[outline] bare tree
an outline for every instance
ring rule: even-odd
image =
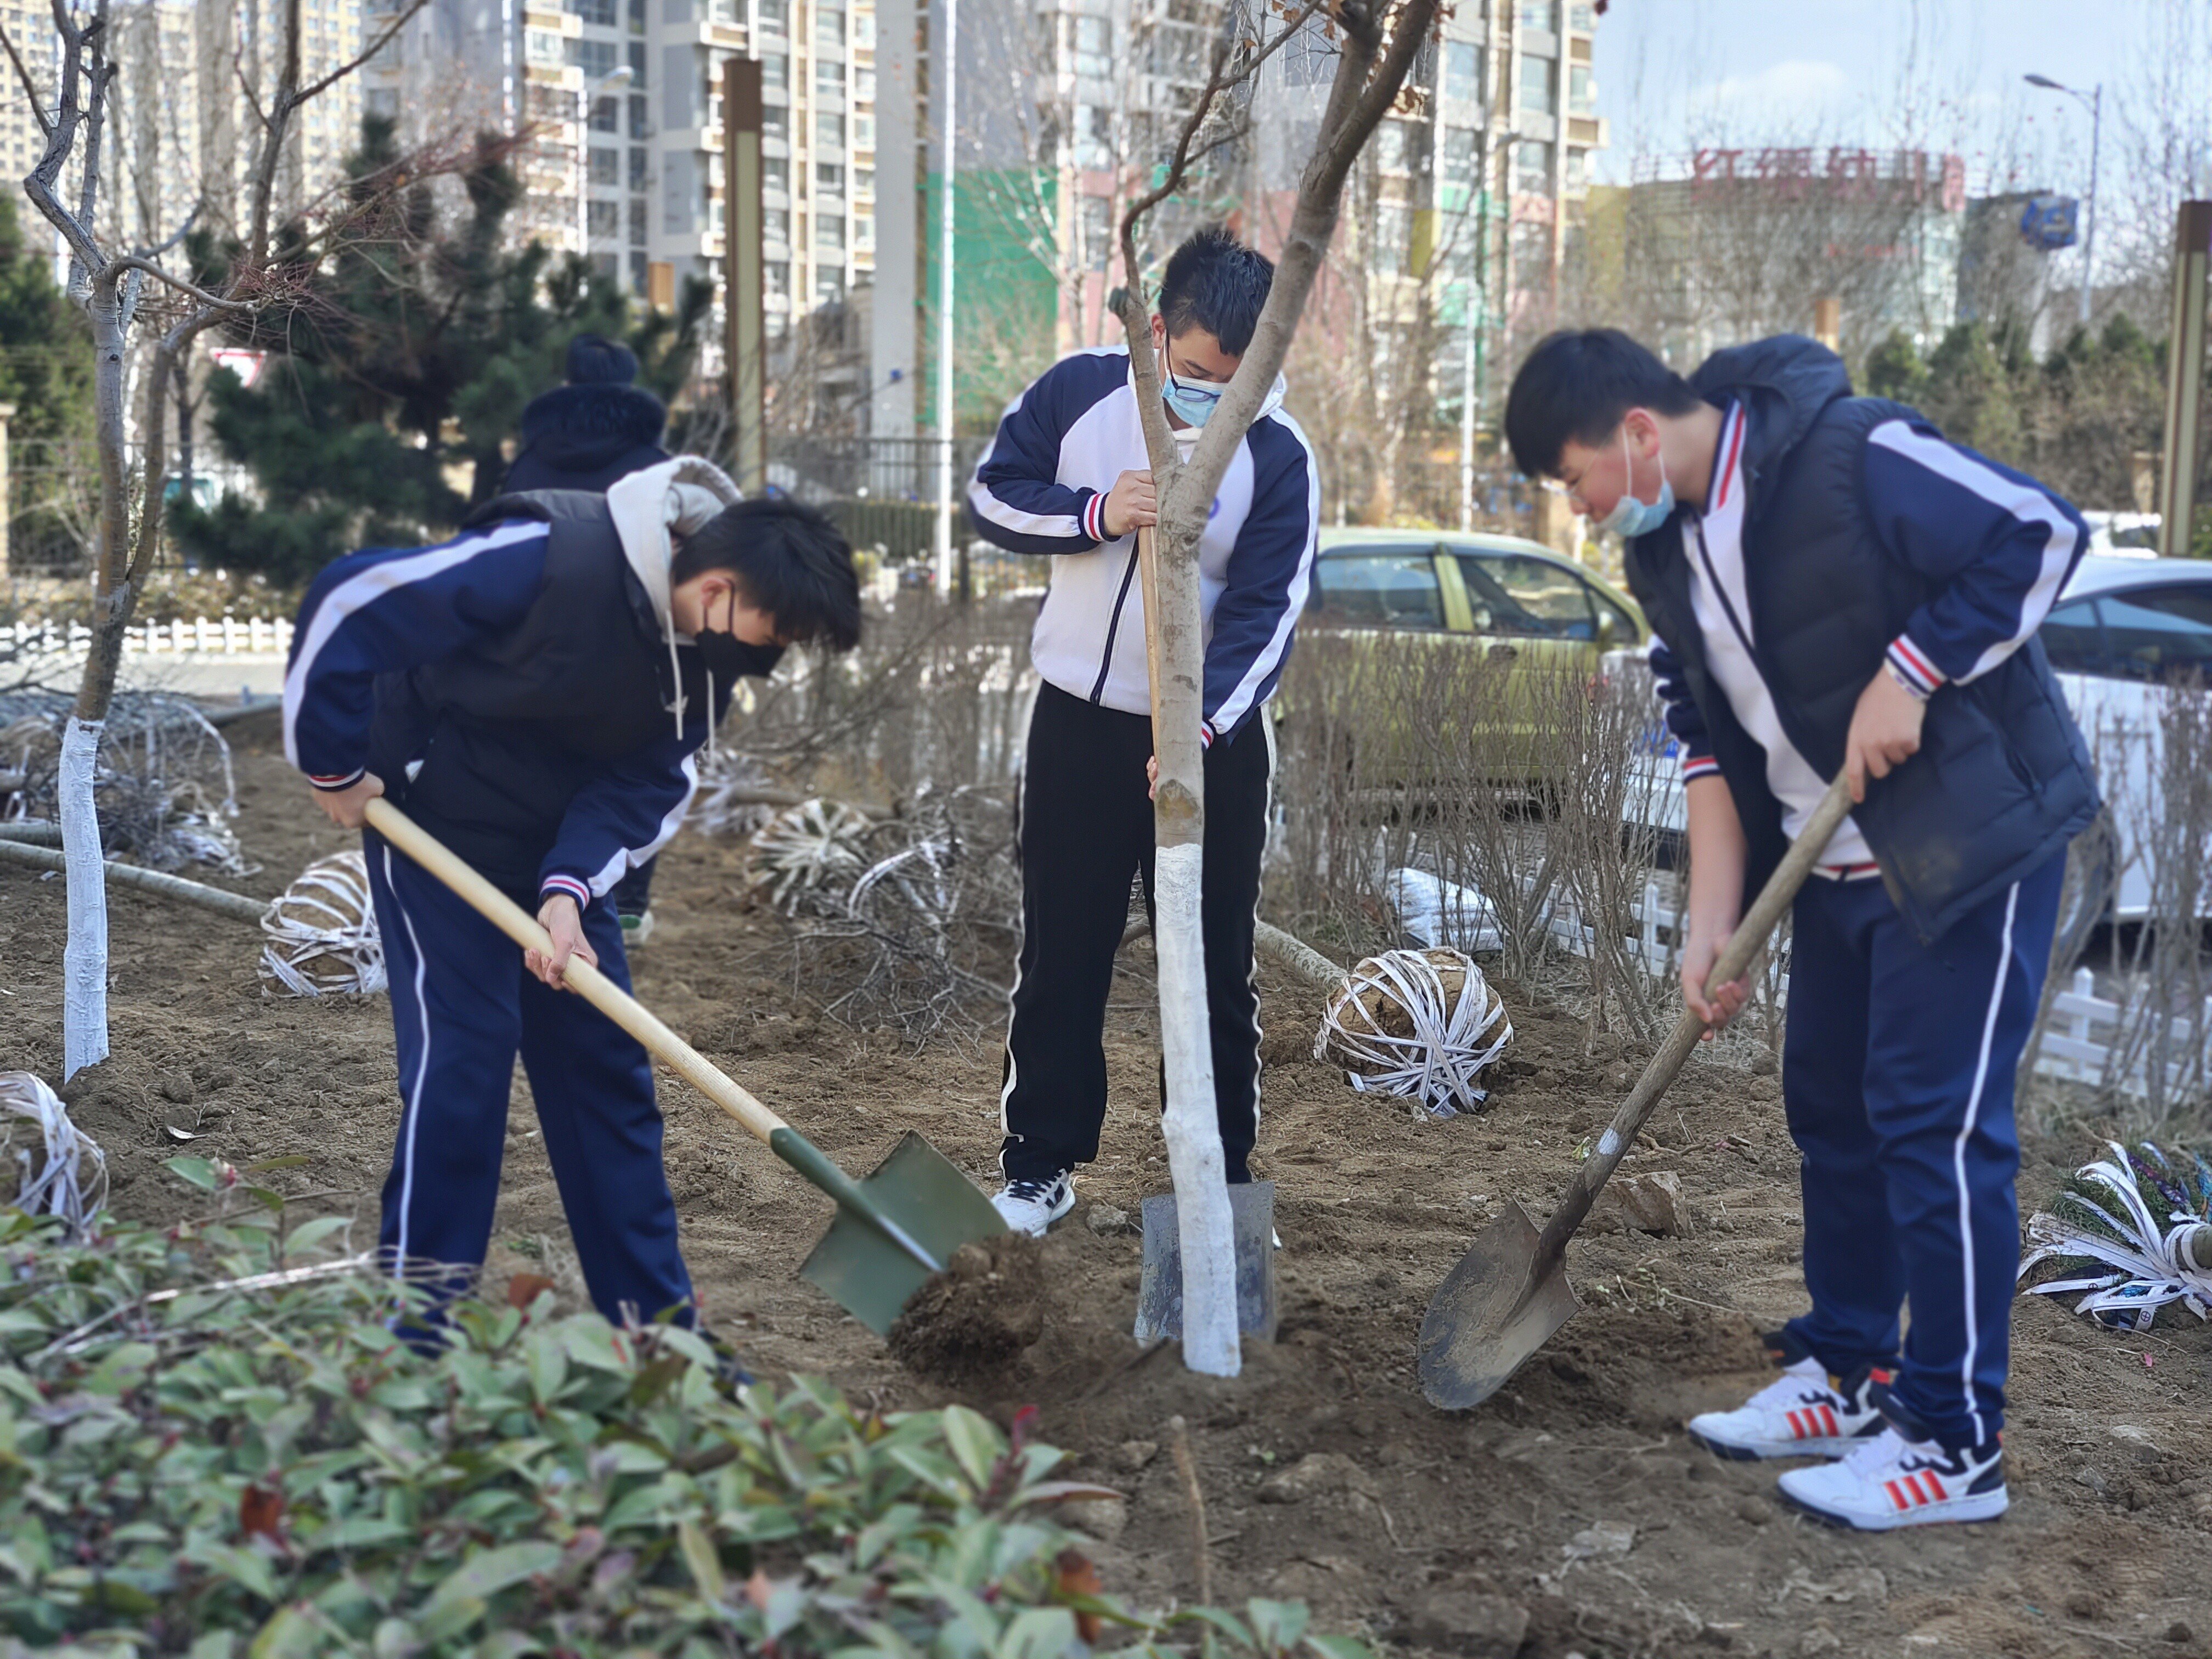
[[[1183,1358],[1194,1370],[1233,1376],[1241,1367],[1229,1202],[1214,1109],[1200,915],[1204,834],[1201,727],[1204,647],[1196,549],[1217,489],[1282,367],[1338,223],[1346,176],[1376,126],[1397,101],[1413,61],[1437,24],[1437,0],[1333,0],[1322,16],[1339,58],[1268,297],[1236,374],[1187,459],[1163,406],[1138,238],[1146,216],[1185,186],[1194,163],[1220,148],[1231,131],[1218,106],[1302,27],[1316,8],[1271,0],[1272,33],[1263,17],[1214,37],[1209,78],[1193,103],[1159,182],[1130,205],[1119,227],[1125,285],[1114,298],[1126,334],[1159,508],[1144,605],[1155,656],[1152,698],[1158,779],[1155,799],[1157,939],[1168,1104],[1164,1127],[1178,1206],[1184,1273]]]
[[[181,363],[199,335],[222,319],[250,314],[283,294],[289,273],[271,263],[273,197],[289,132],[301,110],[375,54],[428,0],[411,0],[361,54],[311,83],[302,79],[301,0],[282,0],[282,66],[265,100],[247,88],[262,129],[249,184],[250,227],[220,294],[204,289],[160,263],[184,237],[184,226],[161,243],[122,252],[98,230],[103,143],[117,103],[112,0],[97,0],[89,9],[51,0],[61,62],[51,117],[13,42],[0,35],[47,140],[43,155],[23,185],[28,198],[60,234],[70,257],[68,291],[93,324],[100,495],[92,644],[63,743],[59,804],[68,871],[69,932],[64,957],[64,1076],[107,1054],[105,872],[94,805],[94,770],[129,625],[161,542],[168,400]],[[132,477],[126,451],[126,367],[134,324],[159,329],[143,383],[138,477]],[[78,173],[75,202],[64,200],[63,173],[74,162]]]

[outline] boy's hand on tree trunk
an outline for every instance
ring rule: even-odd
[[[375,774],[365,773],[356,782],[343,790],[312,790],[314,800],[319,808],[339,827],[350,830],[362,829],[368,801],[385,793],[384,784]]]
[[[573,897],[557,894],[546,899],[537,917],[550,935],[554,949],[550,958],[533,948],[525,951],[526,965],[530,972],[554,989],[567,989],[563,974],[572,957],[580,959],[596,968],[599,960],[584,936],[579,909]]]
[[[1885,668],[1876,672],[1859,698],[1847,736],[1845,769],[1855,804],[1864,804],[1867,778],[1881,779],[1918,751],[1926,704],[1899,682]]]
[[[1118,539],[1135,529],[1157,526],[1157,499],[1152,475],[1149,470],[1122,471],[1108,493],[1103,514],[1103,522],[1109,538]]]

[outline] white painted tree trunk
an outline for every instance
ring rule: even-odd
[[[1158,535],[1139,532],[1158,781],[1155,799],[1155,933],[1166,1096],[1164,1130],[1176,1203],[1183,1282],[1182,1340],[1185,1364],[1203,1374],[1231,1377],[1241,1370],[1233,1227],[1215,1098],[1201,915],[1204,819],[1202,720],[1203,639],[1194,538],[1179,550],[1163,551]]]
[[[104,864],[94,799],[94,773],[103,722],[82,720],[72,714],[64,731],[59,760],[58,807],[66,867],[67,932],[64,960],[64,1074],[65,1081],[84,1066],[103,1060],[109,1052],[106,1003],[108,941]]]

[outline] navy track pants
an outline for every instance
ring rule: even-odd
[[[1949,1446],[1986,1444],[2002,1426],[2020,1231],[2014,1183],[2020,1157],[2014,1115],[2014,1069],[2033,1027],[2051,951],[2063,872],[2063,855],[1972,910],[1932,945],[1921,943],[1877,880],[1808,882],[1795,903],[1784,1077],[1787,1121],[1802,1155],[1805,1279],[1814,1309],[1790,1327],[1832,1373],[1845,1376],[1863,1364],[1896,1370],[1891,1398],[1932,1437]],[[1900,1346],[1900,1304],[1910,1304],[1909,1328]]]
[[[672,1310],[684,1324],[693,1322],[693,1291],[679,1251],[676,1213],[662,1165],[662,1130],[649,1058],[641,1044],[573,993],[550,989],[525,969],[520,950],[435,878],[369,831],[364,846],[389,975],[404,1107],[392,1168],[383,1189],[380,1247],[386,1258],[422,1274],[426,1263],[453,1269],[436,1283],[447,1294],[465,1290],[484,1260],[494,1218],[514,1063],[519,1049],[586,1285],[596,1308],[611,1321],[651,1320]],[[609,979],[628,991],[629,980],[615,909],[603,900],[583,911],[584,931]]]

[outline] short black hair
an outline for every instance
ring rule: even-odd
[[[745,499],[728,507],[697,531],[683,538],[671,562],[672,586],[713,570],[734,575],[750,605],[771,617],[778,636],[795,643],[819,640],[836,651],[850,650],[859,642],[862,622],[859,581],[849,542],[824,513],[787,497]]]
[[[1171,338],[1195,326],[1214,335],[1227,355],[1240,357],[1248,349],[1271,286],[1274,266],[1264,255],[1241,243],[1222,225],[1205,227],[1186,240],[1169,258],[1161,283],[1158,307]]]
[[[1607,439],[1630,410],[1641,407],[1670,416],[1693,412],[1701,401],[1687,382],[1638,341],[1617,329],[1554,331],[1534,346],[1514,378],[1504,411],[1505,433],[1517,469],[1530,477],[1555,476],[1565,446],[1571,440],[1593,448]]]

